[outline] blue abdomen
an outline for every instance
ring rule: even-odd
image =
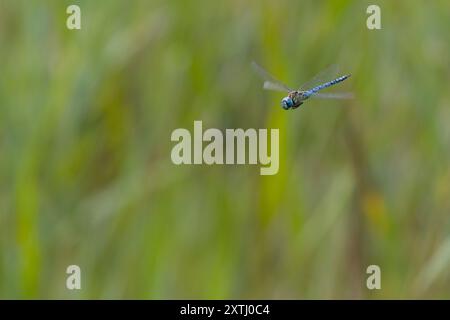
[[[330,81],[317,86],[307,91],[308,96],[309,96],[319,91],[320,90],[324,89],[341,82],[347,79],[351,75],[345,75]]]

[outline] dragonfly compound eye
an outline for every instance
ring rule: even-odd
[[[293,106],[293,102],[291,98],[289,97],[285,97],[284,99],[283,97],[281,104],[283,108],[283,109],[287,110],[291,108]]]

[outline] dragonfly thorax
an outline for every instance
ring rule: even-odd
[[[300,106],[305,98],[302,92],[300,91],[291,91],[288,96],[282,99],[281,104],[283,108],[283,109],[287,110],[292,108],[293,109],[294,109]]]

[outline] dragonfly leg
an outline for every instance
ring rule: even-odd
[[[301,102],[297,105],[292,107],[292,109],[296,109],[302,105],[304,103],[302,102]]]

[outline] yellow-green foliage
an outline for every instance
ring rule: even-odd
[[[403,0],[399,1],[174,1],[138,0],[122,1],[1,0],[0,13],[0,298],[439,298],[450,298],[450,89],[450,3],[446,1]],[[180,127],[192,128],[193,120],[202,120],[205,128],[280,128],[280,172],[274,176],[259,176],[259,166],[174,166],[170,159],[171,131]],[[290,85],[299,85],[329,64],[336,63],[353,76],[339,87],[356,93],[353,101],[308,101],[296,111],[283,111],[279,104],[282,94],[263,91],[261,81],[249,66],[253,59]],[[74,292],[65,288],[67,265],[78,264],[82,271],[82,290]],[[373,263],[382,267],[382,290],[369,291],[366,287],[366,268]],[[376,2],[382,9],[382,30],[366,29],[366,7]],[[66,6],[77,3],[82,9],[82,30],[66,29]]]

